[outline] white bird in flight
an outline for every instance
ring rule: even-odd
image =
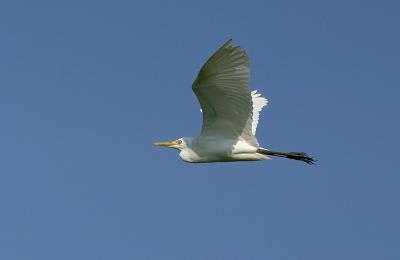
[[[180,138],[171,142],[157,142],[153,145],[174,148],[180,150],[179,156],[183,161],[194,163],[267,160],[271,156],[275,156],[304,161],[309,164],[315,163],[314,159],[302,152],[279,152],[260,147],[255,135],[260,111],[268,104],[268,100],[255,91],[249,91],[249,60],[245,51],[241,50],[239,46],[233,47],[231,38],[210,57],[201,69],[192,87],[200,103],[203,116],[203,122],[200,136],[194,138],[188,137]]]

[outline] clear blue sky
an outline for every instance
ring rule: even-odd
[[[1,1],[0,9],[0,259],[14,260],[161,259],[250,259],[311,260],[400,259],[399,119],[400,65],[399,3],[394,1],[235,1],[224,1],[27,1]],[[251,88],[257,89],[270,100],[270,105],[262,112],[257,136],[261,144],[272,149],[287,151],[307,151],[319,160],[315,167],[300,162],[278,159],[265,162],[212,164],[188,164],[181,161],[176,151],[152,147],[152,142],[198,135],[201,124],[201,115],[191,85],[201,65],[221,44],[231,37],[249,53],[252,71]]]

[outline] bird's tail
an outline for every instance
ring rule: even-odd
[[[316,161],[311,157],[307,154],[303,152],[282,152],[272,151],[264,148],[260,148],[256,151],[261,154],[274,156],[287,158],[291,159],[298,160],[305,162],[308,164],[315,164]]]

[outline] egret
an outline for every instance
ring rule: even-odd
[[[193,163],[245,161],[267,160],[274,156],[303,161],[309,164],[314,164],[315,160],[303,152],[278,152],[263,148],[259,144],[255,135],[260,113],[263,107],[268,104],[268,100],[255,91],[249,91],[249,81],[250,75],[248,55],[238,46],[233,46],[231,38],[211,56],[202,67],[192,86],[192,88],[200,103],[203,119],[201,134],[196,138],[185,137],[169,142],[157,142],[153,145],[174,148],[180,151],[179,155],[182,160]]]

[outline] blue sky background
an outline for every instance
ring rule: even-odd
[[[400,259],[399,121],[400,65],[399,3],[395,1],[231,1],[1,1],[0,9],[0,259],[14,260],[37,259],[79,260],[88,259],[338,259]],[[316,166],[277,158],[266,162],[210,164],[186,164],[179,159],[176,151],[152,147],[152,142],[198,135],[201,124],[199,106],[190,86],[204,61],[222,44],[231,37],[249,53],[252,68],[251,89],[257,89],[271,101],[262,114],[257,133],[260,143],[275,150],[308,152],[319,160]]]

